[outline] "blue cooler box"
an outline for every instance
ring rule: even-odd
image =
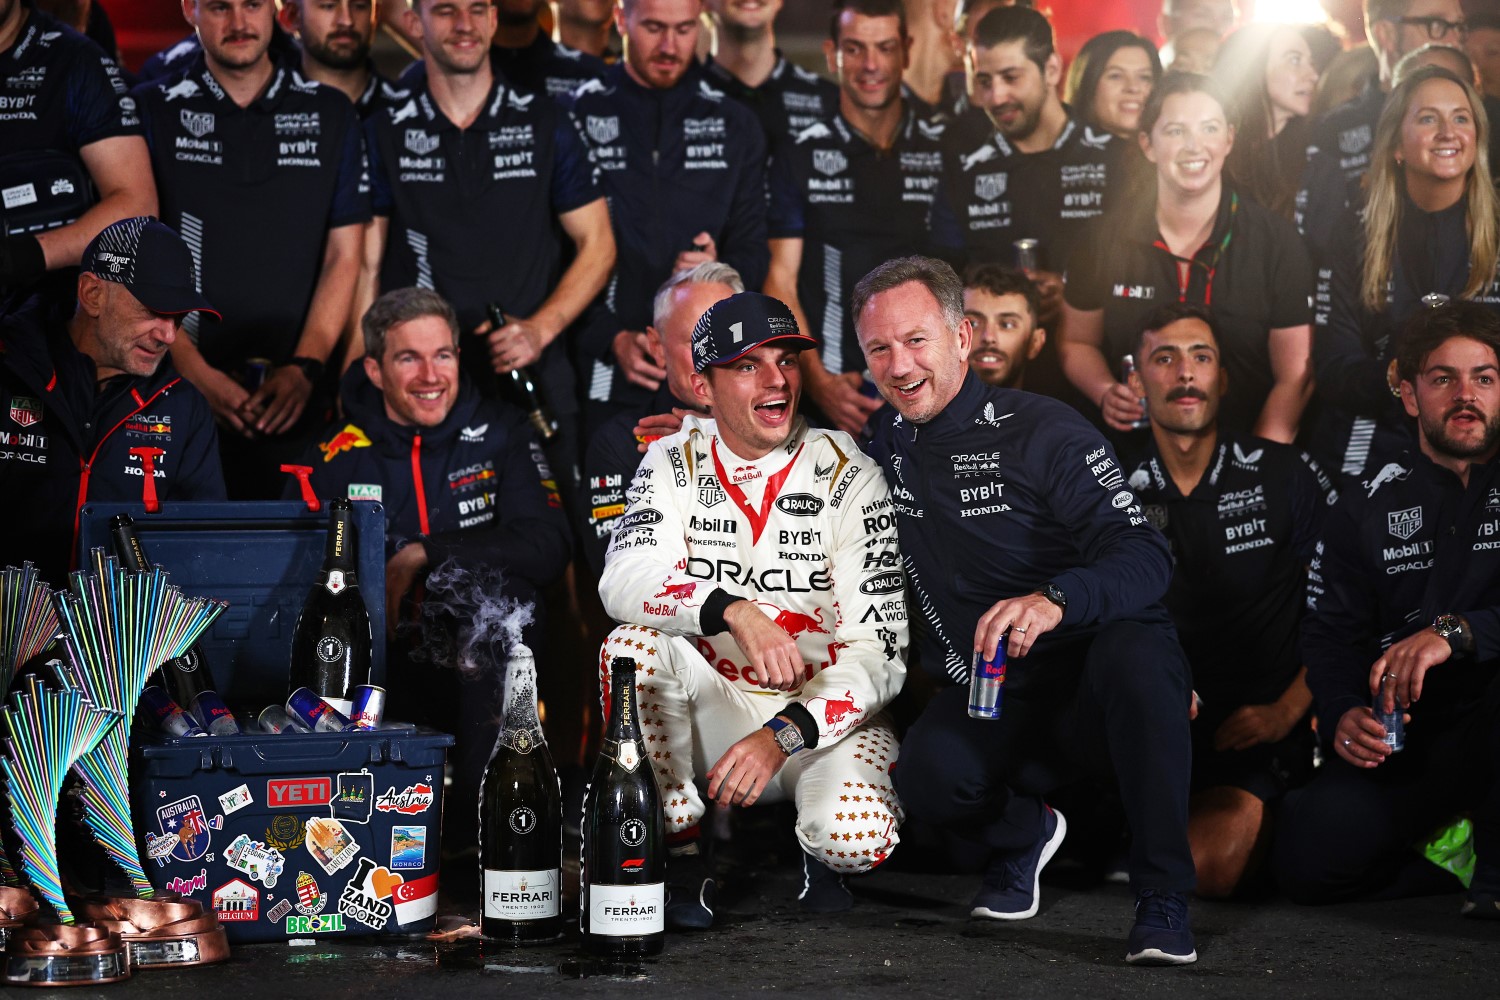
[[[212,905],[234,942],[423,932],[435,923],[440,847],[443,768],[452,736],[427,729],[328,734],[268,734],[164,740],[140,727],[132,734],[131,805],[141,857],[154,885]],[[324,553],[328,515],[296,502],[165,503],[158,513],[146,513],[140,504],[90,504],[81,511],[80,546],[86,559],[90,547],[110,545],[108,521],[116,513],[130,513],[146,553],[186,594],[224,599],[230,606],[200,643],[221,694],[244,727],[261,707],[286,701],[292,632],[308,591],[317,579]],[[371,683],[384,682],[384,511],[380,503],[354,503],[358,580],[374,629]],[[401,705],[387,705],[387,720],[401,720]]]
[[[437,905],[443,766],[452,735],[419,729],[368,733],[253,735],[183,739],[136,747],[132,769],[132,801],[143,861],[154,885],[213,905],[232,942],[428,932],[434,925]]]

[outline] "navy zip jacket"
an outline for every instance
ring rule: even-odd
[[[153,376],[120,375],[98,385],[94,360],[77,350],[68,334],[69,311],[61,306],[45,310],[34,303],[0,323],[0,489],[10,500],[8,508],[21,516],[0,533],[0,567],[32,560],[45,580],[61,587],[77,555],[78,512],[89,501],[143,502],[147,498],[146,475],[149,469],[157,501],[222,500],[225,495],[213,416],[206,400],[164,359]]]
[[[969,373],[956,397],[930,422],[915,426],[896,413],[882,422],[871,452],[887,472],[905,567],[914,592],[922,665],[931,674],[950,683],[968,682],[977,621],[994,603],[1056,585],[1068,601],[1059,627],[1038,638],[1029,658],[1042,659],[1049,648],[1092,634],[1103,623],[1124,619],[1159,625],[1172,634],[1171,623],[1160,601],[1171,581],[1172,565],[1166,540],[1146,519],[1108,443],[1094,427],[1068,405],[1033,393],[988,386]],[[1007,691],[1027,686],[1025,660],[1010,664]],[[865,517],[889,517],[891,512],[869,511]]]
[[[523,414],[511,405],[481,397],[467,381],[462,383],[457,402],[445,420],[434,429],[396,424],[385,413],[383,395],[369,380],[360,364],[345,373],[340,391],[347,419],[330,425],[328,436],[305,460],[314,470],[311,481],[316,495],[325,499],[346,495],[351,499],[382,501],[386,514],[386,548],[388,557],[409,541],[423,541],[433,568],[452,556],[465,563],[492,563],[540,587],[560,577],[571,553],[571,539],[559,496],[542,451]],[[287,489],[289,499],[301,495],[294,480]]]

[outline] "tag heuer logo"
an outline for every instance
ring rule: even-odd
[[[996,173],[975,176],[975,195],[985,201],[994,201],[1005,193],[1007,185],[1007,173]]]
[[[845,170],[849,164],[843,153],[837,150],[813,150],[813,168],[826,176],[832,176]]]
[[[382,484],[366,484],[350,483],[348,486],[347,495],[350,500],[361,500],[378,502],[382,500]]]
[[[1388,530],[1390,534],[1403,541],[1409,540],[1422,526],[1422,510],[1420,506],[1398,511],[1388,512]]]
[[[606,144],[614,142],[619,136],[619,120],[617,116],[586,116],[586,130],[590,138],[598,144]]]
[[[407,129],[405,133],[405,146],[412,153],[419,156],[426,156],[438,148],[440,141],[437,136],[429,135],[426,131],[419,129]]]
[[[12,398],[9,414],[11,420],[21,427],[31,427],[40,421],[42,416],[42,407],[37,399],[21,396],[16,396]]]
[[[1371,128],[1366,124],[1353,129],[1346,130],[1340,133],[1338,142],[1341,152],[1348,154],[1353,154],[1363,151],[1371,144]]]
[[[699,502],[705,507],[710,508],[726,500],[726,495],[720,487],[717,479],[712,476],[699,476],[698,481],[698,494]]]
[[[202,138],[215,129],[215,117],[213,113],[205,112],[194,112],[183,108],[180,112],[180,121],[185,130],[195,137]]]

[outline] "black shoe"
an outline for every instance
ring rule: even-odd
[[[804,883],[798,897],[799,903],[804,911],[814,913],[833,913],[847,911],[853,907],[854,900],[841,875],[804,851],[803,856]]]
[[[1039,908],[1039,875],[1063,841],[1067,832],[1067,823],[1062,813],[1044,805],[1043,827],[1035,844],[1023,853],[993,860],[971,907],[971,917],[999,920],[1020,920],[1035,916]]]
[[[706,859],[694,844],[690,853],[669,856],[667,867],[667,901],[665,914],[667,927],[673,930],[698,930],[711,928],[714,920],[714,906],[717,890],[717,883],[710,870]]]
[[[1190,922],[1187,899],[1184,894],[1146,888],[1137,893],[1135,922],[1128,939],[1127,963],[1138,965],[1181,965],[1194,963],[1197,958]]]

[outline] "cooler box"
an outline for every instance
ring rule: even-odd
[[[390,730],[343,734],[264,734],[167,740],[137,729],[132,753],[131,804],[141,858],[154,884],[215,907],[232,942],[419,932],[433,927],[438,877],[443,767],[452,736],[430,730]],[[220,693],[244,728],[262,707],[287,700],[291,637],[308,591],[316,582],[324,556],[328,515],[298,502],[166,502],[153,514],[140,504],[94,503],[80,511],[81,566],[94,546],[110,547],[109,518],[129,513],[148,558],[169,573],[169,581],[190,595],[225,599],[230,605],[200,642]],[[385,678],[384,509],[378,502],[353,503],[358,580],[375,635],[370,682],[382,686]],[[387,720],[403,718],[399,703],[386,706]]]
[[[142,744],[133,751],[131,797],[142,860],[155,887],[180,892],[213,907],[233,943],[430,931],[436,918],[444,761],[453,736],[427,729],[329,734],[250,734],[234,737],[206,737]]]

